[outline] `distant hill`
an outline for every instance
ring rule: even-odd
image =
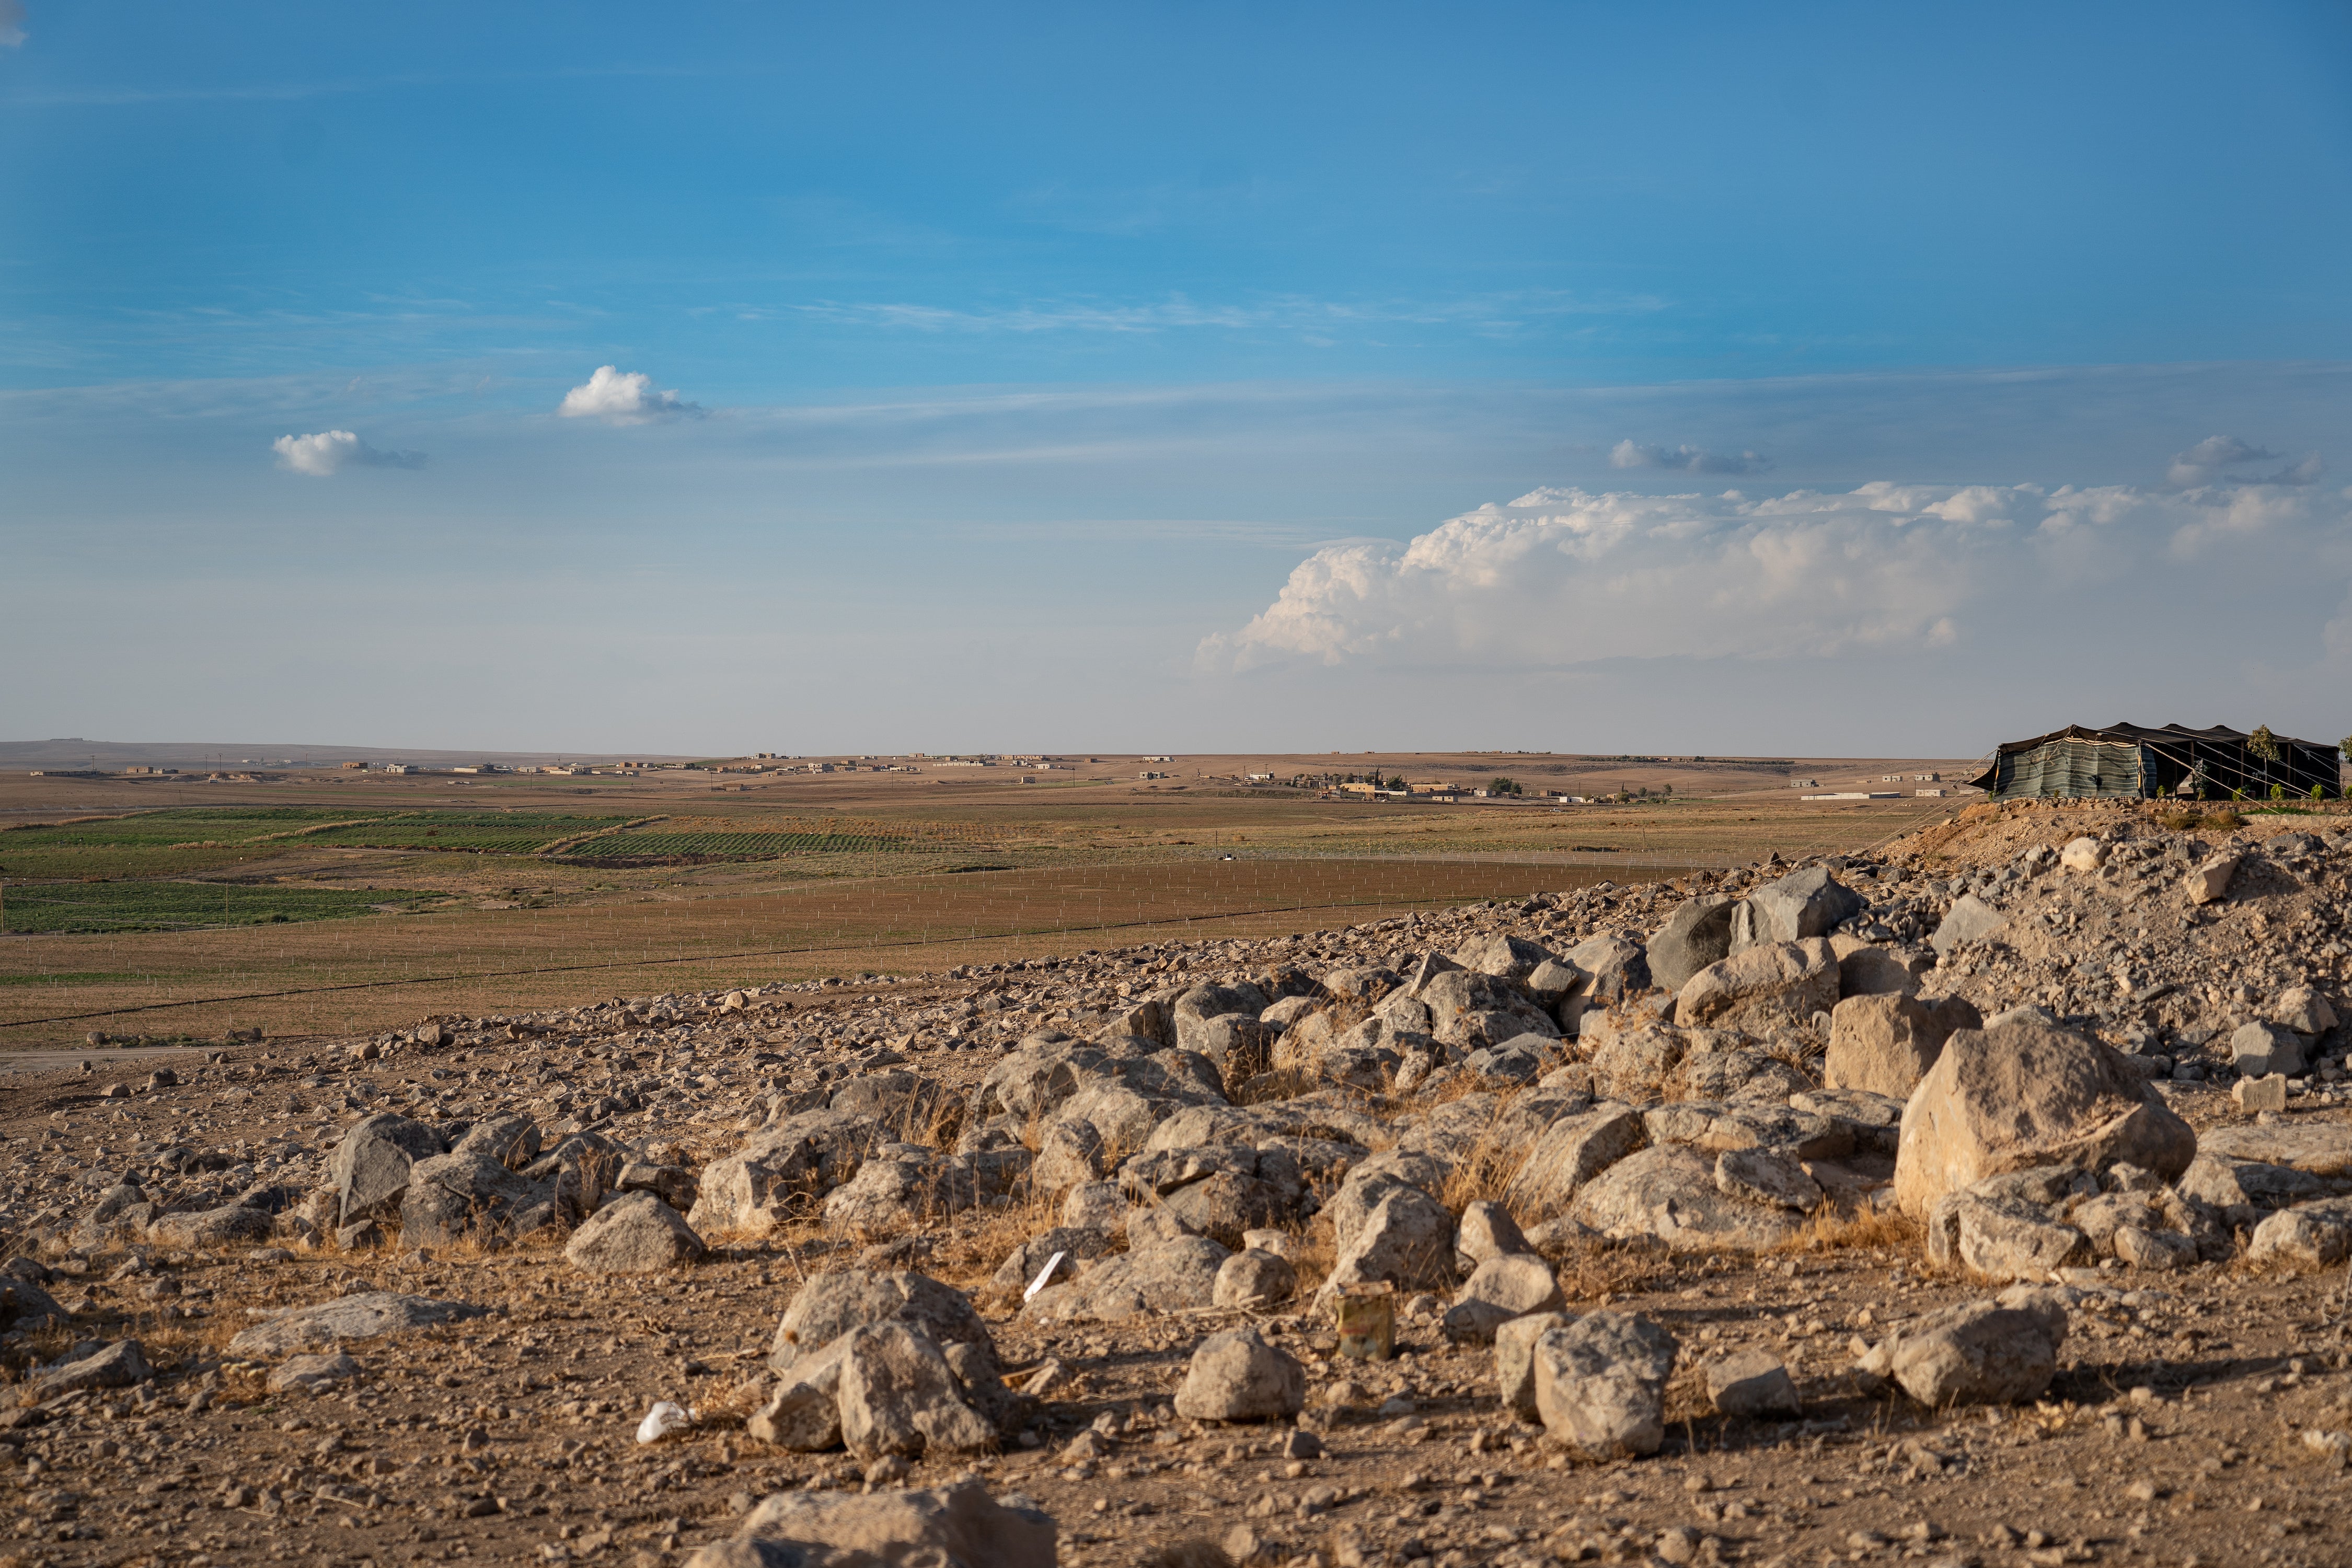
[[[279,742],[131,742],[60,737],[43,741],[0,741],[0,771],[92,769],[110,772],[132,765],[172,767],[186,771],[215,767],[235,768],[315,765],[331,767],[345,762],[408,763],[436,767],[477,763],[536,765],[562,761],[602,763],[623,760],[683,761],[691,759],[643,753],[579,753],[528,752],[507,750],[421,750],[374,746],[321,745]]]

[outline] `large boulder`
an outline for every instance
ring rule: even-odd
[[[1209,1055],[1202,1047],[1210,1042],[1209,1021],[1230,1016],[1254,1024],[1272,1003],[1261,987],[1245,981],[1229,984],[1204,984],[1192,987],[1177,997],[1171,1010],[1176,1047]]]
[[[852,1178],[881,1135],[880,1124],[866,1117],[831,1109],[801,1112],[761,1129],[733,1154],[712,1163],[703,1172],[697,1201],[687,1217],[691,1226],[701,1236],[767,1234]]]
[[[1565,1211],[1585,1185],[1618,1162],[1642,1148],[1648,1142],[1641,1114],[1621,1105],[1609,1105],[1554,1121],[1535,1142],[1508,1184],[1505,1198],[1514,1212],[1542,1220]]]
[[[1537,1407],[1545,1427],[1553,1437],[1597,1459],[1654,1455],[1663,1444],[1665,1388],[1679,1348],[1669,1331],[1640,1315],[1599,1310],[1542,1333],[1534,1343],[1532,1373]]]
[[[684,1218],[652,1191],[625,1193],[603,1207],[572,1235],[565,1247],[565,1259],[573,1267],[591,1273],[653,1273],[699,1261],[705,1252],[704,1245]]]
[[[1813,867],[1790,874],[1748,894],[1734,908],[1730,935],[1730,953],[1735,955],[1753,946],[1789,943],[1826,935],[1866,906],[1862,896],[1840,883],[1826,867]]]
[[[1576,994],[1587,1002],[1612,1005],[1650,989],[1654,980],[1644,945],[1619,933],[1604,933],[1591,937],[1566,954],[1567,964],[1588,978]]]
[[[1936,1311],[1887,1335],[1861,1358],[1857,1369],[1867,1378],[1890,1379],[1919,1404],[1939,1410],[1954,1405],[2014,1404],[2039,1397],[2052,1382],[2067,1330],[2066,1308],[2055,1293],[2018,1288],[1997,1300],[1965,1303]]]
[[[536,1205],[551,1202],[552,1191],[510,1170],[499,1157],[479,1148],[420,1160],[414,1165],[400,1210],[404,1245],[414,1247],[450,1246],[470,1237],[495,1241],[514,1231],[520,1217]]]
[[[444,1142],[429,1126],[403,1116],[381,1113],[364,1118],[350,1129],[329,1159],[328,1180],[337,1192],[340,1205],[338,1225],[354,1224],[362,1220],[389,1218],[398,1214],[414,1163],[444,1153]]]
[[[1832,1089],[1857,1089],[1906,1100],[1939,1058],[1948,1037],[1958,1028],[1981,1028],[1982,1018],[1974,1005],[1958,995],[1928,1003],[1899,991],[1846,996],[1832,1008],[1830,1043],[1823,1066],[1823,1087]]]
[[[1359,1223],[1335,1226],[1338,1255],[1324,1288],[1327,1295],[1345,1285],[1388,1281],[1403,1289],[1444,1288],[1453,1279],[1454,1218],[1441,1202],[1418,1187],[1396,1182],[1386,1186]]]
[[[916,1145],[887,1145],[861,1165],[856,1175],[826,1196],[821,1208],[824,1225],[833,1233],[869,1241],[897,1237],[971,1208],[981,1198],[974,1172],[967,1160]]]
[[[1745,1028],[1765,1033],[1782,1026],[1809,1024],[1815,1014],[1832,1011],[1838,1000],[1841,970],[1828,940],[1815,936],[1802,941],[1753,944],[1703,970],[1685,984],[1677,995],[1675,1022],[1682,1027]]]
[[[2034,1180],[2039,1176],[2077,1174],[2057,1171],[2028,1171],[1990,1178],[1942,1198],[1931,1213],[1927,1228],[1929,1260],[1941,1268],[1961,1264],[1979,1275],[2003,1281],[2045,1279],[2053,1269],[2093,1261],[2093,1246],[2083,1230],[2058,1218],[2054,1210],[2063,1194]]]
[[[843,1349],[837,1397],[843,1441],[852,1454],[865,1459],[889,1454],[910,1456],[977,1451],[992,1446],[999,1436],[995,1423],[966,1399],[964,1387],[939,1344],[903,1321],[890,1321],[851,1330]]]
[[[994,1356],[993,1343],[986,1325],[962,1292],[924,1275],[903,1271],[842,1270],[814,1275],[802,1287],[783,1313],[772,1345],[769,1366],[779,1373],[789,1373],[802,1358],[820,1350],[856,1328],[896,1321],[908,1325],[942,1348],[969,1343]]]
[[[1556,961],[1556,955],[1538,943],[1519,937],[1498,933],[1475,936],[1449,956],[1465,971],[1511,981],[1523,981],[1541,964]]]
[[[1675,1251],[1765,1250],[1782,1243],[1795,1232],[1800,1220],[1792,1211],[1724,1194],[1717,1183],[1716,1154],[1680,1144],[1649,1147],[1618,1162],[1583,1187],[1571,1208],[1573,1217],[1615,1239],[1654,1238]]]
[[[685,1560],[684,1568],[1055,1568],[1057,1530],[1053,1519],[1019,1502],[999,1503],[979,1481],[940,1489],[887,1489],[868,1493],[793,1490],[772,1495],[752,1510],[733,1538],[699,1548]]]
[[[1440,1043],[1468,1049],[1504,1043],[1527,1033],[1557,1039],[1561,1030],[1549,1015],[1506,980],[1466,970],[1447,970],[1429,980],[1417,995],[1431,1014],[1430,1031]]]
[[[1049,1287],[1023,1308],[1024,1320],[1045,1323],[1117,1320],[1213,1306],[1221,1270],[1232,1251],[1208,1237],[1196,1236],[1160,1240],[1131,1247],[1128,1252],[1100,1259],[1072,1283]]]
[[[2329,1267],[2343,1262],[2352,1252],[2352,1200],[2326,1199],[2272,1214],[2255,1227],[2245,1253],[2250,1262],[2312,1268]]]
[[[1119,1168],[1120,1185],[1133,1201],[1163,1206],[1192,1233],[1209,1236],[1229,1248],[1241,1247],[1244,1232],[1301,1218],[1307,1194],[1295,1158],[1279,1146],[1261,1149],[1229,1144],[1189,1149],[1163,1149],[1133,1156]]]
[[[2017,1018],[1983,1030],[1961,1029],[1948,1039],[1944,1051],[1913,1094],[1904,1112],[1895,1179],[1895,1197],[1904,1213],[1923,1221],[1943,1196],[1993,1175],[2040,1166],[2062,1166],[2095,1173],[2122,1161],[2171,1180],[2182,1174],[2197,1153],[2197,1137],[2126,1058],[2105,1045],[2030,1018]]]
[[[2252,1021],[2237,1028],[2229,1038],[2233,1068],[2242,1078],[2259,1078],[2276,1074],[2299,1078],[2308,1069],[2304,1038],[2291,1029],[2264,1021]]]
[[[1730,955],[1733,901],[1720,895],[1701,895],[1684,903],[1647,943],[1647,963],[1653,983],[1676,993],[1697,973]]]
[[[1173,1405],[1178,1415],[1192,1421],[1247,1421],[1283,1420],[1297,1415],[1305,1404],[1305,1372],[1301,1363],[1287,1352],[1266,1342],[1254,1326],[1211,1334],[1196,1348]]]
[[[159,1245],[189,1248],[246,1244],[267,1239],[273,1233],[273,1217],[263,1210],[236,1204],[200,1211],[166,1213],[156,1217],[148,1227],[147,1239]]]

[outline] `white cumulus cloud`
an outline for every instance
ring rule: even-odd
[[[2166,479],[2175,488],[2190,489],[2221,482],[2241,485],[2305,485],[2315,481],[2324,467],[2316,453],[2289,463],[2280,454],[2259,447],[2232,436],[2213,436],[2174,456]],[[2283,462],[2285,466],[2266,475],[2230,474],[2228,470],[2269,462]]]
[[[2204,612],[2232,573],[2352,582],[2352,496],[2262,484],[2175,491],[2128,487],[1901,485],[1880,480],[1848,491],[1657,496],[1550,488],[1459,515],[1404,543],[1347,542],[1320,549],[1297,566],[1273,603],[1237,631],[1205,638],[1198,654],[1202,668],[1236,669],[1295,663],[1412,668],[1568,668],[1617,659],[1865,658],[1947,648],[1978,630],[2058,637],[2090,615],[2137,613],[2151,649],[2234,621]]]
[[[1611,449],[1611,466],[1621,468],[1659,468],[1701,474],[1747,475],[1763,472],[1771,467],[1769,459],[1750,450],[1733,455],[1715,453],[1686,444],[1671,448],[1623,439]]]
[[[586,383],[569,391],[559,406],[558,415],[566,417],[594,417],[614,425],[635,425],[684,416],[698,416],[704,412],[698,405],[681,399],[676,390],[655,390],[650,376],[641,373],[623,373],[611,364],[598,367]]]
[[[425,454],[411,451],[389,451],[373,447],[357,435],[347,430],[334,429],[312,434],[282,436],[271,443],[280,468],[313,477],[329,477],[346,466],[415,468],[425,467]]]
[[[0,0],[0,47],[21,47],[26,41],[27,34],[24,25],[26,14],[23,0]]]

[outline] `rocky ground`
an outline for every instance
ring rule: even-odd
[[[0,1563],[453,1562],[1538,1563],[1559,1561],[2343,1562],[2352,1396],[2345,1264],[2352,1243],[2352,1114],[2342,1059],[2352,844],[2337,817],[2175,818],[2121,806],[1984,809],[1874,855],[1462,909],[1276,941],[1162,945],[1015,964],[431,1023],[361,1041],[233,1041],[121,1082],[100,1071],[13,1076],[0,1115],[9,1189],[0,1196],[0,1453],[13,1488]],[[1386,1309],[1396,1354],[1343,1355],[1338,1316]],[[680,1405],[675,1431],[637,1440],[659,1402]]]

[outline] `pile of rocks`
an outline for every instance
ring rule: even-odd
[[[1969,867],[1927,842],[1637,889],[1601,887],[1264,942],[1167,944],[947,973],[647,999],[522,1017],[438,1021],[356,1046],[302,1079],[215,1063],[131,1102],[339,1108],[346,1121],[316,1154],[157,1144],[140,1165],[87,1172],[72,1204],[15,1195],[8,1220],[26,1249],[288,1245],[353,1255],[550,1247],[582,1273],[660,1275],[710,1258],[824,1257],[785,1308],[745,1431],[762,1445],[886,1467],[1035,1443],[1059,1375],[1050,1362],[1007,1385],[994,1335],[1200,1327],[1171,1411],[1192,1423],[1293,1423],[1307,1405],[1302,1341],[1345,1300],[1380,1291],[1454,1346],[1479,1347],[1496,1406],[1539,1423],[1555,1446],[1602,1459],[1657,1452],[1681,1369],[1727,1419],[1799,1415],[1800,1384],[1774,1356],[1698,1349],[1649,1315],[1579,1300],[1573,1279],[1597,1257],[1773,1258],[1853,1232],[1914,1238],[1920,1264],[1971,1293],[1854,1343],[1852,1387],[1899,1390],[1927,1407],[2028,1400],[2047,1391],[2090,1293],[2237,1260],[2306,1268],[2352,1257],[2352,1125],[2297,1117],[2344,1093],[2346,920],[2352,915],[2352,837],[2286,832],[2209,841],[2124,812],[2094,832],[2007,843]],[[26,1273],[0,1289],[0,1331],[16,1346],[72,1315]],[[253,1353],[332,1352],[358,1318],[329,1334],[278,1318],[251,1331]],[[698,1562],[767,1562],[801,1516],[782,1509]],[[495,1046],[514,1065],[381,1084],[386,1063],[470,1060]],[[80,1350],[40,1379],[116,1376]],[[943,1518],[988,1500],[942,1491],[923,1506]],[[387,1321],[447,1308],[377,1302]]]

